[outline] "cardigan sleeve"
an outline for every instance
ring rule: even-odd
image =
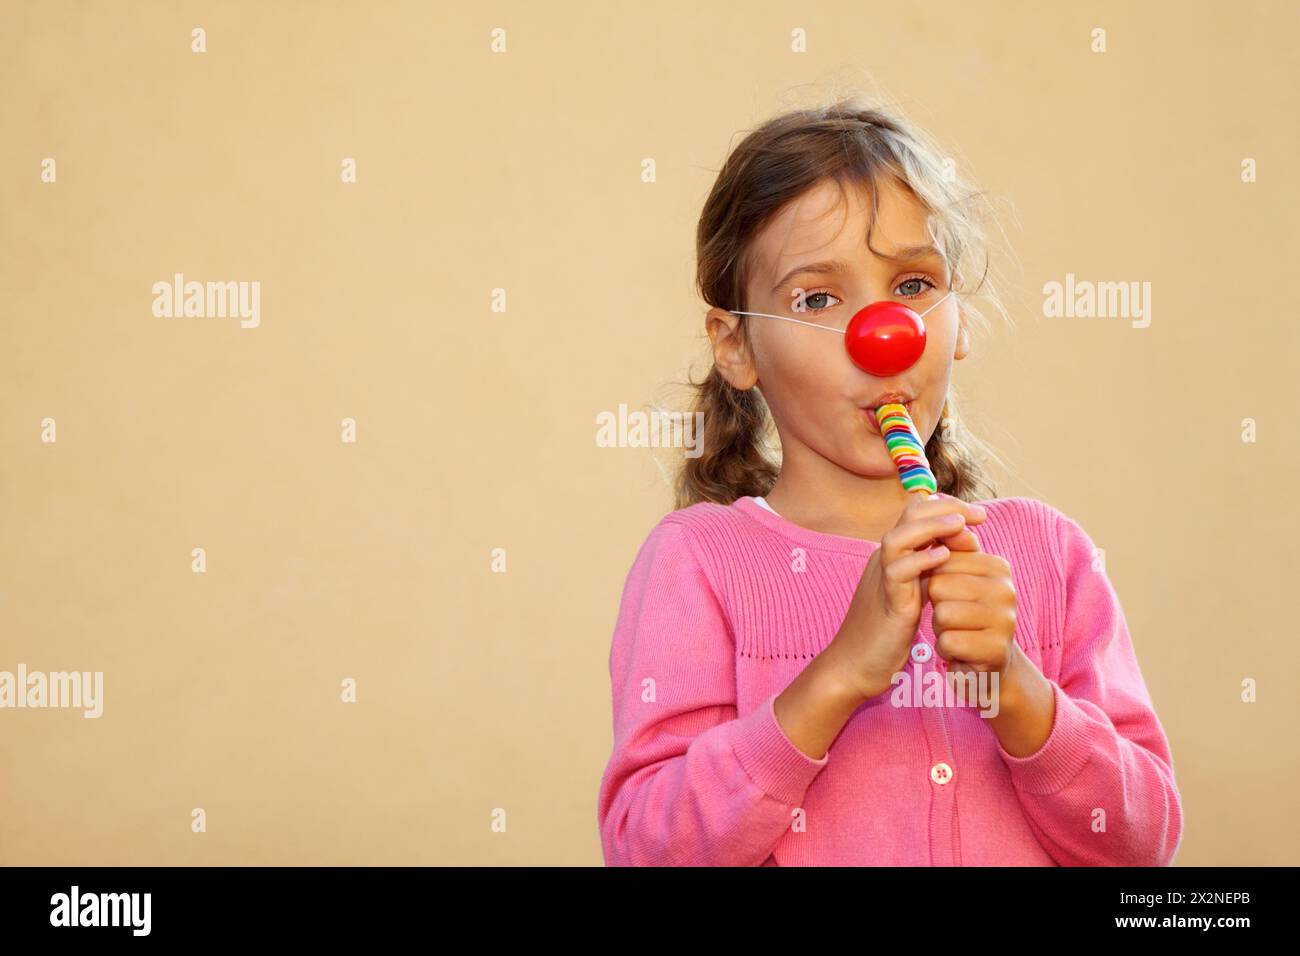
[[[1063,624],[1060,674],[1052,683],[1056,712],[1049,737],[1036,753],[1018,758],[997,746],[1010,771],[1022,807],[1041,844],[1058,864],[1077,866],[1163,866],[1171,863],[1182,837],[1182,813],[1169,743],[1156,715],[1137,660],[1120,602],[1104,570],[1094,568],[1094,544],[1086,532],[1072,519],[1053,508],[1055,559],[1062,586],[1056,612]]]
[[[743,716],[737,713],[735,641],[722,606],[693,547],[688,526],[669,515],[650,534],[637,555],[625,583],[610,651],[614,744],[598,790],[598,821],[606,865],[695,866],[769,866],[774,847],[791,826],[792,814],[814,778],[829,761],[829,753],[815,760],[791,743],[774,716],[775,693]]]

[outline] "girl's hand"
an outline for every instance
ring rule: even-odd
[[[932,624],[936,637],[936,651],[949,665],[949,673],[997,672],[1000,678],[1013,661],[1017,647],[1014,639],[1017,605],[1017,598],[1009,562],[1003,557],[978,551],[955,552],[931,572],[929,590],[933,611]]]
[[[998,674],[993,690],[996,697],[988,721],[1003,749],[1015,757],[1026,757],[1040,750],[1050,735],[1056,714],[1053,685],[1014,640],[1017,601],[1009,563],[997,555],[967,552],[954,554],[931,574],[930,589],[937,652],[948,662],[949,675],[989,672]],[[961,689],[964,696],[973,692],[985,707],[984,691],[963,679]],[[955,694],[959,680],[951,675],[947,679]]]
[[[841,627],[824,653],[853,698],[867,700],[885,692],[907,661],[927,596],[925,576],[935,567],[978,549],[978,543],[966,525],[982,523],[987,515],[982,507],[951,497],[930,498],[914,494],[894,527],[887,532],[867,563]]]

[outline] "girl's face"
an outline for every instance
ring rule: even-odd
[[[853,364],[838,333],[758,316],[748,318],[749,349],[742,348],[734,333],[741,318],[719,309],[710,310],[708,324],[718,368],[738,389],[758,385],[772,412],[781,441],[785,466],[824,461],[859,476],[889,477],[895,470],[872,411],[889,392],[901,394],[924,443],[938,424],[947,393],[952,361],[968,354],[968,335],[954,295],[925,315],[926,345],[920,360],[910,368],[890,377],[873,377]],[[946,261],[927,227],[927,211],[913,195],[894,181],[881,185],[870,250],[866,238],[872,215],[869,192],[863,187],[843,195],[834,181],[826,180],[786,206],[755,239],[745,311],[767,312],[843,329],[854,314],[872,302],[889,299],[904,303],[920,314],[950,290]]]

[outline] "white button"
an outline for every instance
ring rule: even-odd
[[[930,773],[932,779],[936,784],[943,785],[948,783],[952,779],[953,773],[951,767],[944,762],[940,762],[932,767]]]
[[[923,663],[931,659],[932,653],[930,646],[924,643],[915,643],[911,650],[911,658],[918,663]]]

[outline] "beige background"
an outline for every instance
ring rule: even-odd
[[[5,3],[0,59],[0,669],[105,671],[105,713],[0,710],[0,862],[33,864],[296,863],[600,864],[595,795],[611,742],[608,648],[624,577],[641,540],[671,506],[662,450],[596,447],[596,414],[682,398],[668,383],[706,368],[701,304],[692,291],[695,218],[730,144],[774,111],[855,89],[876,94],[924,125],[1006,210],[998,265],[1011,314],[954,373],[974,425],[1011,464],[999,492],[1040,497],[1079,520],[1105,551],[1158,712],[1170,737],[1187,819],[1179,864],[1298,864],[1294,596],[1298,559],[1294,272],[1300,5],[1293,3],[807,3],[499,4]],[[191,279],[261,281],[261,328],[243,330],[234,320],[154,318],[151,285],[178,272]],[[1043,319],[1041,286],[1070,272],[1087,280],[1152,282],[1153,323]],[[1091,28],[1107,29],[1108,52],[1090,53]],[[359,681],[358,703],[339,702],[344,677]],[[491,28],[506,28],[507,53],[490,53]],[[358,183],[340,183],[341,160],[357,159]],[[1257,159],[1259,182],[1240,182],[1242,158]],[[343,417],[358,420],[357,444],[339,440]],[[1259,681],[1258,703],[1239,702],[1245,677]],[[193,27],[206,28],[208,53],[189,51]],[[57,184],[39,182],[44,157],[57,159]],[[808,31],[808,53],[790,52],[792,29]],[[207,549],[207,573],[190,572],[193,547]],[[39,440],[44,417],[57,419],[57,444]],[[507,289],[507,313],[490,311],[492,288]],[[190,832],[192,808],[206,809],[207,833]],[[640,182],[642,158],[657,160],[657,182]],[[1258,421],[1258,442],[1241,442],[1244,417]],[[507,549],[507,573],[490,572],[495,547]],[[496,807],[507,811],[507,833],[489,828]]]

